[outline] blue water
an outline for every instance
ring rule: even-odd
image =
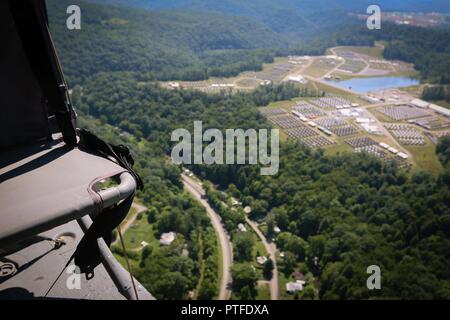
[[[416,85],[420,83],[419,80],[408,77],[373,77],[371,78],[355,78],[348,80],[328,80],[327,82],[333,83],[335,85],[342,88],[349,89],[358,93],[363,93],[391,88],[398,88]]]

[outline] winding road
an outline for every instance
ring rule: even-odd
[[[232,246],[230,239],[221,222],[220,216],[214,211],[205,198],[206,193],[201,185],[196,181],[183,174],[182,175],[182,179],[185,190],[187,191],[205,208],[213,226],[219,238],[222,254],[222,267],[223,273],[221,279],[220,288],[218,298],[218,300],[229,300],[231,293],[231,285],[232,281],[231,274],[231,267],[233,260]]]

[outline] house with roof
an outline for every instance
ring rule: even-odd
[[[176,233],[174,232],[170,232],[166,233],[163,233],[161,236],[159,241],[161,245],[163,245],[167,246],[171,244],[175,239],[176,237]]]
[[[258,264],[260,265],[264,265],[267,260],[268,260],[266,256],[260,256],[256,258]]]
[[[294,294],[294,293],[303,291],[304,287],[304,286],[306,283],[306,281],[298,280],[294,282],[290,282],[286,284],[286,291],[289,293]]]

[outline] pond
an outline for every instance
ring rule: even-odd
[[[358,93],[365,93],[371,91],[376,91],[391,88],[398,88],[411,86],[420,84],[420,81],[416,79],[408,77],[373,77],[369,78],[355,78],[347,80],[330,80],[326,81],[342,88],[349,89]]]

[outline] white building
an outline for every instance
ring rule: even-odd
[[[243,225],[245,224],[239,223],[238,225],[238,229],[242,232],[246,232],[247,230],[245,226]]]
[[[423,100],[419,99],[415,99],[410,102],[410,105],[421,108],[428,108],[430,104],[427,102]]]
[[[388,151],[394,154],[398,154],[399,152],[396,148],[392,147],[388,148]]]
[[[357,123],[367,123],[367,124],[371,122],[372,121],[368,118],[358,117],[356,120]]]
[[[406,154],[402,152],[400,152],[396,155],[399,157],[405,160],[409,158],[410,157]]]
[[[176,233],[174,232],[169,232],[167,233],[163,233],[160,238],[160,244],[163,245],[167,246],[171,244],[175,239],[176,237]]]
[[[450,116],[450,109],[445,108],[434,104],[430,104],[429,107],[431,109],[438,113],[439,113],[446,116]]]
[[[303,291],[304,286],[306,283],[306,282],[302,280],[298,280],[294,282],[290,282],[286,284],[286,291],[290,293],[295,293],[301,291]]]
[[[180,88],[180,84],[177,82],[170,82],[169,81],[168,86],[173,89],[178,89]]]
[[[267,260],[268,260],[266,256],[260,256],[256,258],[257,263],[260,265],[264,265]]]
[[[288,81],[301,83],[302,84],[306,83],[306,81],[304,77],[300,75],[296,75],[298,76],[290,76],[288,77]]]

